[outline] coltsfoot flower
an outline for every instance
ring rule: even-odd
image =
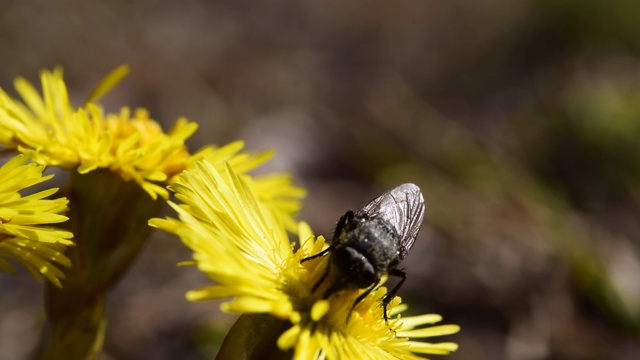
[[[126,181],[134,180],[154,199],[158,196],[168,198],[165,186],[172,182],[172,178],[183,170],[190,168],[196,160],[206,159],[213,163],[224,160],[234,165],[237,171],[244,173],[260,165],[271,156],[271,151],[258,154],[241,153],[244,144],[239,140],[221,148],[209,146],[191,155],[184,143],[197,129],[197,124],[180,117],[168,132],[164,132],[158,123],[150,117],[147,110],[124,107],[117,113],[106,113],[99,103],[89,102],[77,108],[71,104],[61,68],[50,71],[41,71],[42,94],[28,81],[20,77],[15,80],[15,87],[22,100],[14,99],[0,88],[0,144],[16,149],[41,165],[56,166],[66,169],[76,169],[81,175],[103,167],[118,174]],[[127,67],[119,67],[102,81],[93,93],[103,94],[128,72]]]
[[[28,161],[24,155],[19,155],[11,159],[0,168],[0,271],[16,271],[8,259],[13,259],[22,265],[39,280],[41,274],[56,286],[61,287],[60,279],[64,278],[64,274],[57,266],[62,265],[67,267],[71,265],[69,259],[63,255],[64,247],[75,244],[70,240],[73,235],[69,232],[51,227],[48,225],[67,221],[67,217],[60,214],[66,211],[68,202],[67,198],[45,199],[57,192],[57,188],[48,189],[26,196],[20,195],[21,191],[50,179],[53,175],[42,176],[43,166]]]
[[[312,293],[311,289],[327,267],[327,256],[300,263],[303,258],[320,252],[326,245],[323,236],[315,237],[306,222],[298,223],[297,246],[289,240],[284,222],[276,213],[272,204],[261,199],[248,177],[238,173],[231,165],[215,166],[206,161],[196,162],[193,170],[183,172],[170,187],[182,204],[169,203],[177,212],[179,218],[151,219],[150,225],[178,235],[194,252],[192,263],[217,284],[188,292],[187,299],[192,301],[218,299],[227,299],[220,307],[225,311],[243,314],[266,314],[286,322],[287,328],[277,336],[275,342],[281,351],[291,351],[293,359],[419,359],[418,354],[446,354],[457,349],[457,344],[449,342],[428,343],[415,340],[450,334],[460,331],[457,325],[430,326],[442,320],[439,315],[401,316],[406,307],[397,296],[388,306],[391,317],[387,324],[384,320],[380,300],[386,293],[385,286],[379,286],[357,305],[348,322],[349,311],[356,298],[363,290],[344,290],[322,300],[322,288]]]

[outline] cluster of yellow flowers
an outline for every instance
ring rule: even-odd
[[[285,329],[276,339],[277,349],[290,352],[294,359],[418,358],[417,354],[446,354],[457,349],[455,342],[425,343],[413,339],[453,334],[460,329],[455,325],[428,326],[441,320],[439,315],[401,316],[406,307],[398,296],[389,306],[391,319],[385,323],[379,301],[386,293],[384,286],[379,286],[357,305],[350,321],[345,321],[359,290],[343,290],[325,300],[310,290],[327,265],[324,257],[301,263],[301,259],[322,250],[326,243],[322,236],[316,237],[306,223],[294,220],[305,194],[304,189],[294,186],[290,174],[251,176],[248,172],[265,162],[273,152],[253,154],[242,152],[243,144],[240,140],[221,147],[209,146],[192,154],[186,149],[185,140],[196,131],[198,125],[181,117],[166,134],[144,109],[123,108],[117,113],[106,113],[96,100],[127,73],[124,66],[111,73],[98,87],[88,102],[77,108],[71,104],[60,69],[41,72],[42,96],[27,80],[16,79],[15,87],[22,99],[15,99],[0,89],[0,144],[21,153],[0,168],[0,270],[13,270],[8,259],[12,257],[34,274],[40,273],[58,287],[65,286],[63,273],[57,266],[73,267],[73,260],[65,256],[65,246],[73,246],[71,232],[47,226],[66,221],[67,198],[45,200],[58,189],[52,189],[21,197],[20,192],[51,177],[42,175],[45,166],[57,166],[83,175],[98,169],[105,169],[116,174],[125,182],[135,181],[152,199],[166,199],[178,216],[150,219],[149,225],[177,235],[194,253],[192,263],[217,284],[187,293],[188,300],[229,299],[221,305],[223,310],[243,314],[265,314],[286,324]],[[178,202],[169,201],[169,188]],[[288,233],[298,235],[295,241],[289,240]]]

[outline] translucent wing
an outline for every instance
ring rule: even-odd
[[[404,258],[413,245],[422,224],[425,210],[424,198],[418,186],[414,184],[407,183],[390,190],[375,199],[356,212],[355,216],[359,218],[381,218],[386,220],[394,226],[399,236],[398,242],[399,254],[400,259]]]

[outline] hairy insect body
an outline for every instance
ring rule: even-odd
[[[354,217],[338,237],[331,259],[331,265],[335,267],[340,277],[344,279],[334,290],[351,285],[361,288],[367,288],[380,281],[380,276],[398,264],[398,257],[397,234],[391,225],[386,220],[378,219],[364,221]]]
[[[387,306],[394,297],[406,279],[406,273],[396,267],[408,253],[415,241],[422,222],[425,209],[423,196],[417,186],[409,183],[401,185],[384,193],[356,211],[349,210],[339,219],[329,246],[317,254],[304,258],[301,262],[311,260],[329,253],[329,264],[320,279],[313,286],[310,292],[315,292],[331,273],[330,283],[324,292],[325,298],[338,291],[349,288],[367,289],[357,297],[349,313],[349,318],[356,305],[375,289],[385,275],[393,276],[401,278],[398,284],[388,292],[382,300],[384,318],[387,319]]]

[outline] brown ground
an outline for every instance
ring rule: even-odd
[[[418,312],[436,312],[464,329],[453,338],[461,349],[448,359],[496,360],[634,359],[640,355],[640,306],[640,140],[640,5],[620,0],[511,1],[427,0],[377,1],[129,1],[93,2],[76,0],[23,2],[10,0],[0,10],[0,87],[9,90],[17,74],[36,81],[39,69],[62,65],[75,103],[79,105],[94,84],[109,71],[124,62],[132,65],[132,75],[103,101],[111,111],[125,105],[145,107],[167,127],[181,114],[201,125],[190,146],[244,139],[250,149],[276,148],[278,154],[269,169],[295,173],[296,181],[310,190],[301,216],[320,233],[328,234],[336,220],[347,208],[358,207],[391,186],[408,181],[421,185],[427,200],[426,224],[404,267],[410,276],[400,295]],[[191,255],[177,239],[157,233],[128,275],[110,295],[110,324],[103,359],[210,359],[233,317],[219,313],[217,303],[186,303],[184,292],[208,283],[195,269],[174,266]],[[42,320],[40,285],[23,273],[18,276],[0,275],[0,360],[24,359],[34,343]]]

